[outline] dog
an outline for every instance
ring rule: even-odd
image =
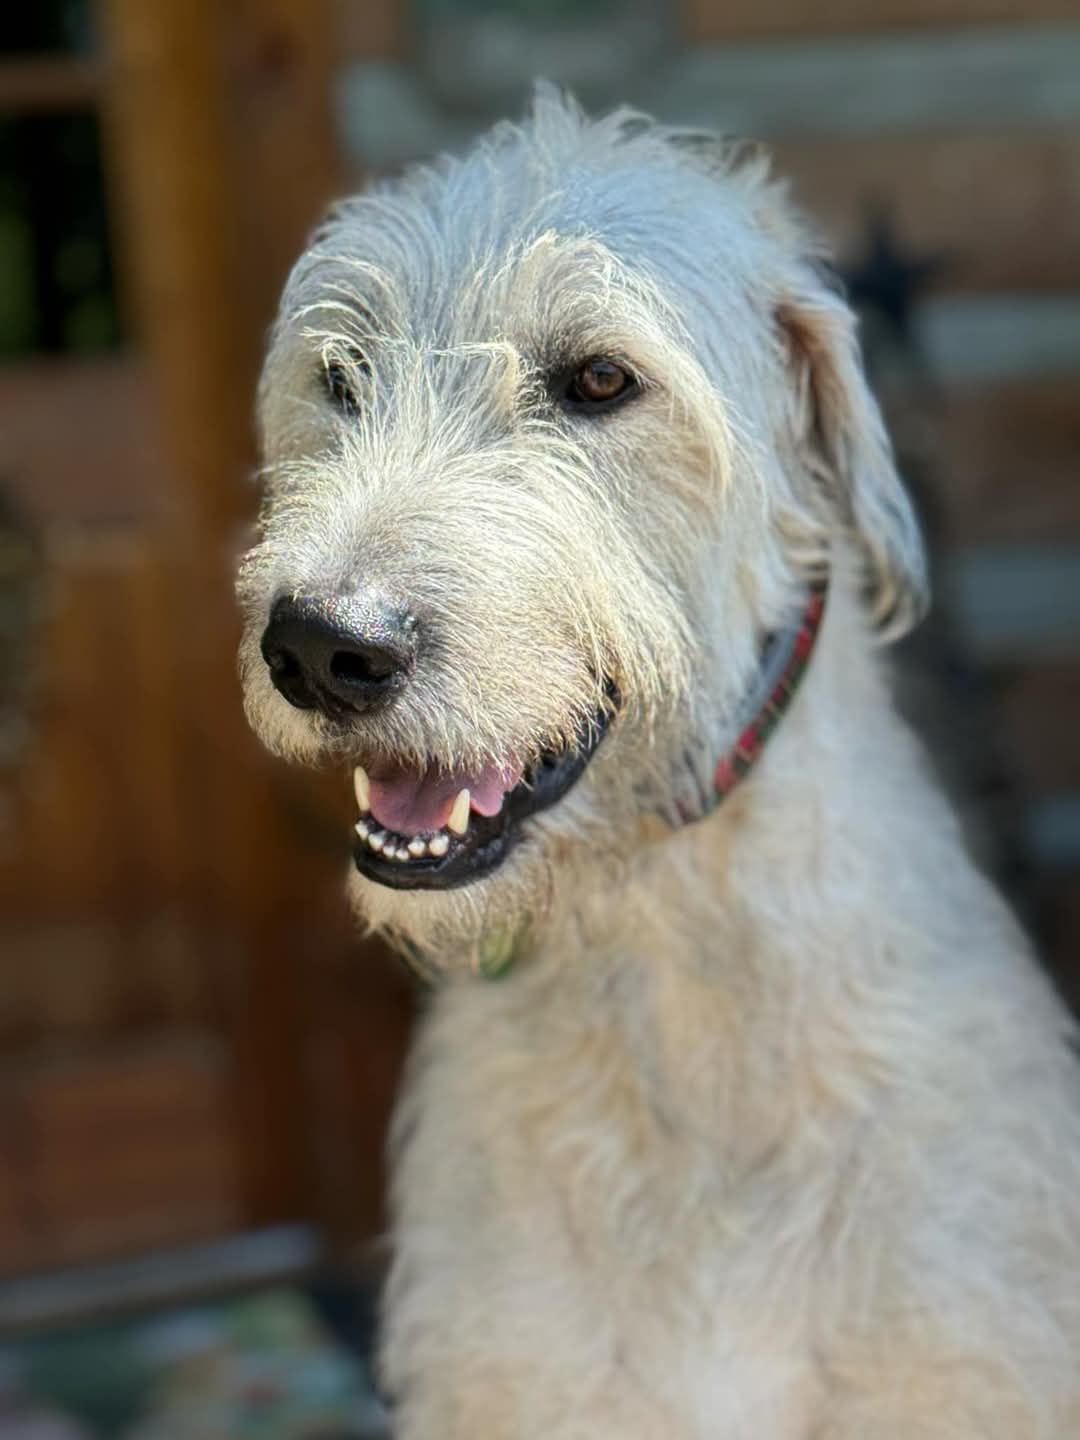
[[[265,494],[258,539],[240,567],[244,704],[261,740],[285,758],[352,771],[359,807],[349,885],[354,908],[432,982],[392,1129],[392,1263],[385,1296],[379,1369],[401,1440],[1057,1440],[1080,1435],[1080,1125],[1073,1029],[1006,906],[968,858],[953,814],[892,702],[883,645],[912,626],[928,600],[921,539],[862,371],[852,317],[811,234],[759,151],[621,112],[596,120],[544,87],[523,123],[498,127],[465,156],[414,169],[334,208],[288,279],[259,391]]]

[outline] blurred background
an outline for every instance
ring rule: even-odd
[[[1080,0],[215,0],[35,0],[0,17],[0,1440],[77,1440],[81,1437],[362,1436],[378,1429],[361,1362],[380,1253],[383,1133],[414,1001],[408,981],[380,948],[353,936],[339,895],[351,809],[342,778],[298,775],[263,758],[244,728],[235,676],[230,570],[253,505],[252,394],[263,338],[288,266],[330,197],[467,138],[495,118],[521,109],[536,73],[568,84],[593,108],[628,101],[668,119],[764,138],[835,246],[838,266],[862,314],[869,362],[934,547],[938,610],[902,655],[900,691],[955,792],[983,861],[1003,881],[1068,996],[1080,988]]]

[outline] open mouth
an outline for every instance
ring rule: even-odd
[[[353,776],[361,815],[355,826],[354,864],[364,876],[396,889],[446,889],[465,885],[497,869],[521,837],[523,821],[560,801],[580,778],[609,727],[613,712],[606,709],[597,712],[573,749],[545,753],[529,766],[511,765],[470,774],[450,774],[434,770],[422,773],[389,766],[369,772],[358,766]]]

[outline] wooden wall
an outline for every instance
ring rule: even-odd
[[[0,1272],[46,1267],[213,1236],[285,1219],[309,1219],[339,1237],[370,1235],[378,1225],[380,1148],[390,1080],[408,1017],[408,990],[398,971],[372,956],[355,981],[343,963],[359,951],[340,897],[350,809],[341,777],[294,777],[262,755],[243,722],[236,679],[231,571],[254,500],[250,411],[261,345],[285,271],[337,184],[328,96],[329,24],[318,3],[108,0],[100,6],[101,48],[95,62],[70,62],[103,119],[115,249],[131,339],[121,354],[84,360],[41,356],[0,366],[0,469],[40,547],[33,629],[29,740],[12,777],[0,864]],[[7,70],[9,103],[71,104],[51,78],[68,62],[30,57]],[[366,986],[343,1021],[340,999]]]

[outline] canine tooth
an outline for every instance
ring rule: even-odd
[[[428,843],[428,848],[433,856],[440,857],[446,854],[449,847],[449,837],[444,833],[440,832],[433,836]]]
[[[377,853],[382,851],[387,842],[388,837],[384,831],[377,830],[368,835],[367,840],[369,847]]]
[[[370,782],[367,773],[363,767],[357,766],[354,770],[353,780],[355,793],[359,809],[363,815],[370,811]]]
[[[371,830],[370,824],[364,819],[360,819],[354,826],[355,833],[362,839],[367,839]]]
[[[408,852],[411,857],[418,858],[426,854],[428,850],[428,843],[419,837],[415,837],[408,844]]]
[[[447,828],[459,836],[464,836],[468,828],[470,809],[470,793],[468,789],[462,789],[458,794],[454,802],[447,824]]]

